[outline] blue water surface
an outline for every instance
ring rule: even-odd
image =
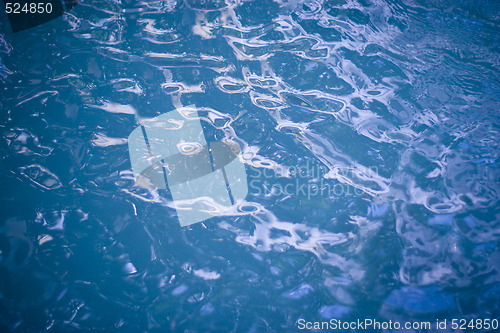
[[[427,321],[500,317],[500,211],[499,207],[500,77],[500,2],[492,0],[336,0],[322,1],[84,0],[62,17],[32,29],[12,34],[5,14],[0,15],[0,332],[300,332],[298,320],[315,321],[373,319],[380,321]],[[126,138],[140,123],[176,108],[191,105],[198,107],[207,138],[238,143],[248,175],[249,195],[228,214],[181,228],[168,190],[146,190],[135,185]]]

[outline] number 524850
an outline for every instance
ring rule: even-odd
[[[7,2],[5,5],[5,9],[7,14],[19,14],[23,13],[40,14],[46,13],[50,14],[53,8],[51,3],[25,3],[23,4],[15,2],[14,3]]]
[[[469,319],[471,320],[463,319],[452,319],[451,326],[452,330],[479,330],[484,329],[488,330],[490,329],[497,330],[499,326],[499,322],[498,319]]]

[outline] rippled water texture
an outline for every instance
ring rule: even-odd
[[[83,1],[61,19],[12,35],[5,14],[0,18],[0,171],[1,215],[0,230],[0,332],[53,332],[194,332],[198,331],[271,332],[298,331],[297,320],[352,320],[370,318],[395,321],[498,317],[500,308],[499,128],[500,84],[500,6],[498,1],[433,0],[231,1]],[[227,215],[181,229],[171,200],[166,190],[146,190],[135,186],[128,153],[127,136],[143,122],[175,108],[194,104],[199,108],[207,138],[238,142],[251,184],[248,197]]]

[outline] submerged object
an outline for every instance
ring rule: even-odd
[[[7,15],[13,32],[17,32],[37,26],[52,20],[63,15],[65,11],[68,11],[75,7],[79,0],[3,0],[4,5],[4,9]]]
[[[149,189],[169,189],[174,202],[181,227],[203,221],[212,217],[222,215],[236,203],[244,199],[248,192],[245,166],[238,158],[240,151],[239,147],[236,143],[228,142],[207,142],[196,109],[188,107],[168,112],[150,120],[139,126],[129,135],[128,142],[131,163],[137,185]]]

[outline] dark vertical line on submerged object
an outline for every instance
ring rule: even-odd
[[[165,184],[165,189],[168,190],[168,186],[167,173],[164,160],[162,158],[161,163],[162,161],[162,166],[164,178]]]
[[[145,128],[142,124],[141,127],[144,139],[147,146],[150,157],[153,158],[153,156],[149,141]]]
[[[221,170],[223,174],[224,179],[230,200],[232,205],[234,205],[234,198],[233,198],[230,186],[225,169],[224,167],[221,167]],[[210,144],[211,143],[207,142],[207,145],[209,153],[210,161],[212,168],[212,172],[215,172],[217,168],[214,161],[213,154],[212,156],[213,153],[211,149]]]
[[[215,170],[215,168],[212,152],[210,145],[210,144],[211,143],[207,142],[208,151],[210,160],[211,168],[212,168],[212,172],[216,171]]]
[[[146,128],[142,125],[141,124],[142,134],[144,137],[144,142],[146,142],[146,145],[148,148],[149,155],[151,159],[151,163],[153,164],[153,152],[151,149],[151,145],[149,142],[148,135],[146,132]],[[163,158],[159,161],[161,161],[161,167],[163,171],[163,179],[165,182],[165,190],[168,190],[167,169],[166,171],[165,165],[165,161]]]
[[[147,148],[151,159],[151,163],[153,164],[153,157],[154,159],[153,153],[151,149],[150,143],[144,126],[142,124],[141,126],[142,132],[144,137]],[[164,177],[165,185],[165,189],[168,189],[168,185],[167,174],[166,170],[165,163],[164,159],[161,159],[161,164]]]
[[[223,166],[221,169],[223,174],[226,185],[227,191],[228,189],[228,194],[230,198],[231,202],[231,203],[233,206],[235,202],[232,194],[230,186],[225,169]]]

